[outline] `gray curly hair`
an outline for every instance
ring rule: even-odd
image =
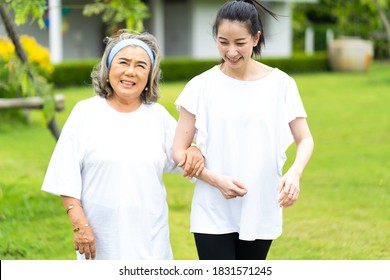
[[[107,99],[114,95],[113,90],[108,80],[109,74],[109,70],[107,66],[107,62],[108,56],[112,48],[119,42],[126,39],[137,39],[142,41],[150,47],[153,53],[154,61],[152,68],[149,74],[149,78],[145,89],[141,95],[141,101],[144,103],[152,103],[157,101],[159,97],[159,85],[161,77],[160,60],[160,48],[156,38],[151,34],[147,32],[140,33],[130,32],[125,29],[120,29],[114,36],[105,38],[106,47],[100,62],[93,68],[91,75],[92,81],[92,85],[96,93],[97,94]]]

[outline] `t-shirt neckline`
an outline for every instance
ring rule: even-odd
[[[223,77],[227,80],[228,80],[241,83],[248,83],[248,84],[252,83],[256,83],[265,81],[269,79],[269,77],[273,77],[273,73],[275,73],[277,69],[276,67],[272,68],[272,70],[266,75],[258,79],[254,80],[240,80],[232,77],[226,74],[220,69],[219,65],[217,65],[214,67],[216,71],[217,72]]]

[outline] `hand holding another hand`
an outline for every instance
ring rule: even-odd
[[[192,179],[192,177],[200,175],[204,168],[204,158],[200,150],[195,146],[190,146],[183,154],[178,166],[183,168],[184,169],[183,174],[183,176]]]

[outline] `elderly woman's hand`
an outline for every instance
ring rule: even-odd
[[[178,166],[183,168],[184,169],[183,174],[183,176],[188,178],[190,179],[195,176],[199,176],[202,171],[203,171],[204,167],[204,158],[200,150],[195,146],[190,146],[183,154],[181,160],[178,164]]]
[[[74,247],[77,252],[78,250],[80,254],[84,254],[87,260],[91,259],[95,259],[96,253],[96,249],[95,245],[94,234],[91,227],[87,224],[80,224],[75,227],[74,232]]]

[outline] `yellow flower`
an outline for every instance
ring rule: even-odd
[[[45,70],[50,73],[54,70],[54,66],[51,64],[50,60],[50,56],[49,52],[47,48],[43,47],[36,42],[35,38],[24,35],[23,34],[20,38],[21,43],[26,52],[28,58],[30,62],[35,62],[41,67]]]
[[[8,61],[11,57],[15,50],[15,48],[11,41],[8,38],[4,37],[0,37],[0,56],[1,56],[3,60]]]
[[[21,44],[26,53],[29,62],[36,63],[45,71],[49,73],[53,73],[54,67],[51,63],[50,59],[50,55],[48,49],[38,44],[34,38],[26,35],[21,35],[20,40]],[[10,59],[15,50],[13,43],[9,39],[5,37],[0,37],[0,55],[6,62]]]

